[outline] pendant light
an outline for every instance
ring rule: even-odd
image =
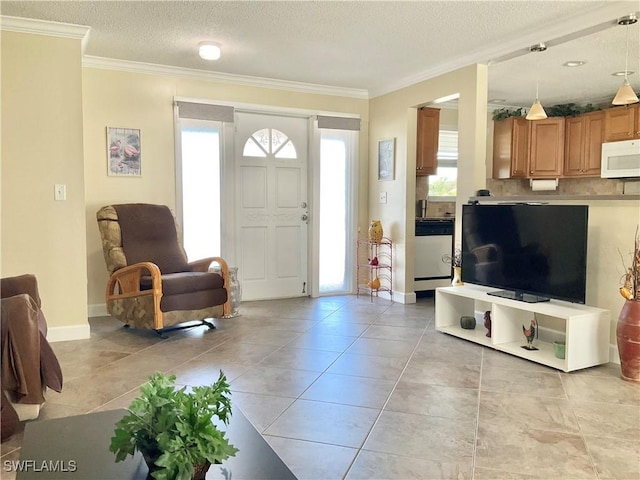
[[[536,59],[536,95],[535,100],[530,109],[526,117],[524,117],[528,120],[537,120],[546,119],[547,115],[539,100],[539,63]],[[544,43],[540,43],[530,47],[530,51],[537,53],[546,51],[547,47]]]
[[[626,48],[625,61],[624,80],[623,84],[619,89],[612,102],[613,105],[626,105],[639,102],[638,97],[632,88],[628,80],[628,62],[629,44],[628,40],[629,34],[629,25],[635,24],[638,21],[634,13],[618,19],[618,25],[626,25]]]

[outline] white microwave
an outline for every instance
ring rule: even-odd
[[[616,142],[602,143],[602,151],[601,178],[617,178],[640,177],[640,139],[628,140]]]

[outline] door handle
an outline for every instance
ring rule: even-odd
[[[302,221],[307,222],[308,220],[308,216],[306,213],[301,215],[301,219]]]

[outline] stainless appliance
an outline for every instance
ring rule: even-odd
[[[640,177],[640,139],[628,140],[616,142],[602,143],[602,151],[601,178],[615,178]]]
[[[428,200],[424,199],[423,199],[416,201],[416,218],[420,218],[421,219],[425,217],[426,217],[427,208],[428,204]]]
[[[451,282],[451,265],[442,261],[444,255],[452,253],[453,244],[454,218],[426,218],[416,220],[415,232],[414,278],[415,282],[414,291],[420,291],[433,290],[440,286],[448,286]]]

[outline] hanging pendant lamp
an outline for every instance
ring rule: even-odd
[[[639,102],[638,97],[632,88],[628,80],[628,61],[629,45],[628,41],[629,33],[629,25],[635,24],[638,21],[634,13],[618,19],[618,25],[626,25],[626,46],[625,61],[624,80],[623,84],[619,89],[612,102],[613,105],[627,105]]]
[[[539,63],[540,62],[536,61],[536,95],[535,100],[530,109],[526,117],[524,117],[528,120],[537,120],[546,119],[547,115],[539,100],[539,82],[538,77],[539,67]],[[542,52],[546,51],[547,47],[544,43],[540,43],[530,47],[530,52]]]

